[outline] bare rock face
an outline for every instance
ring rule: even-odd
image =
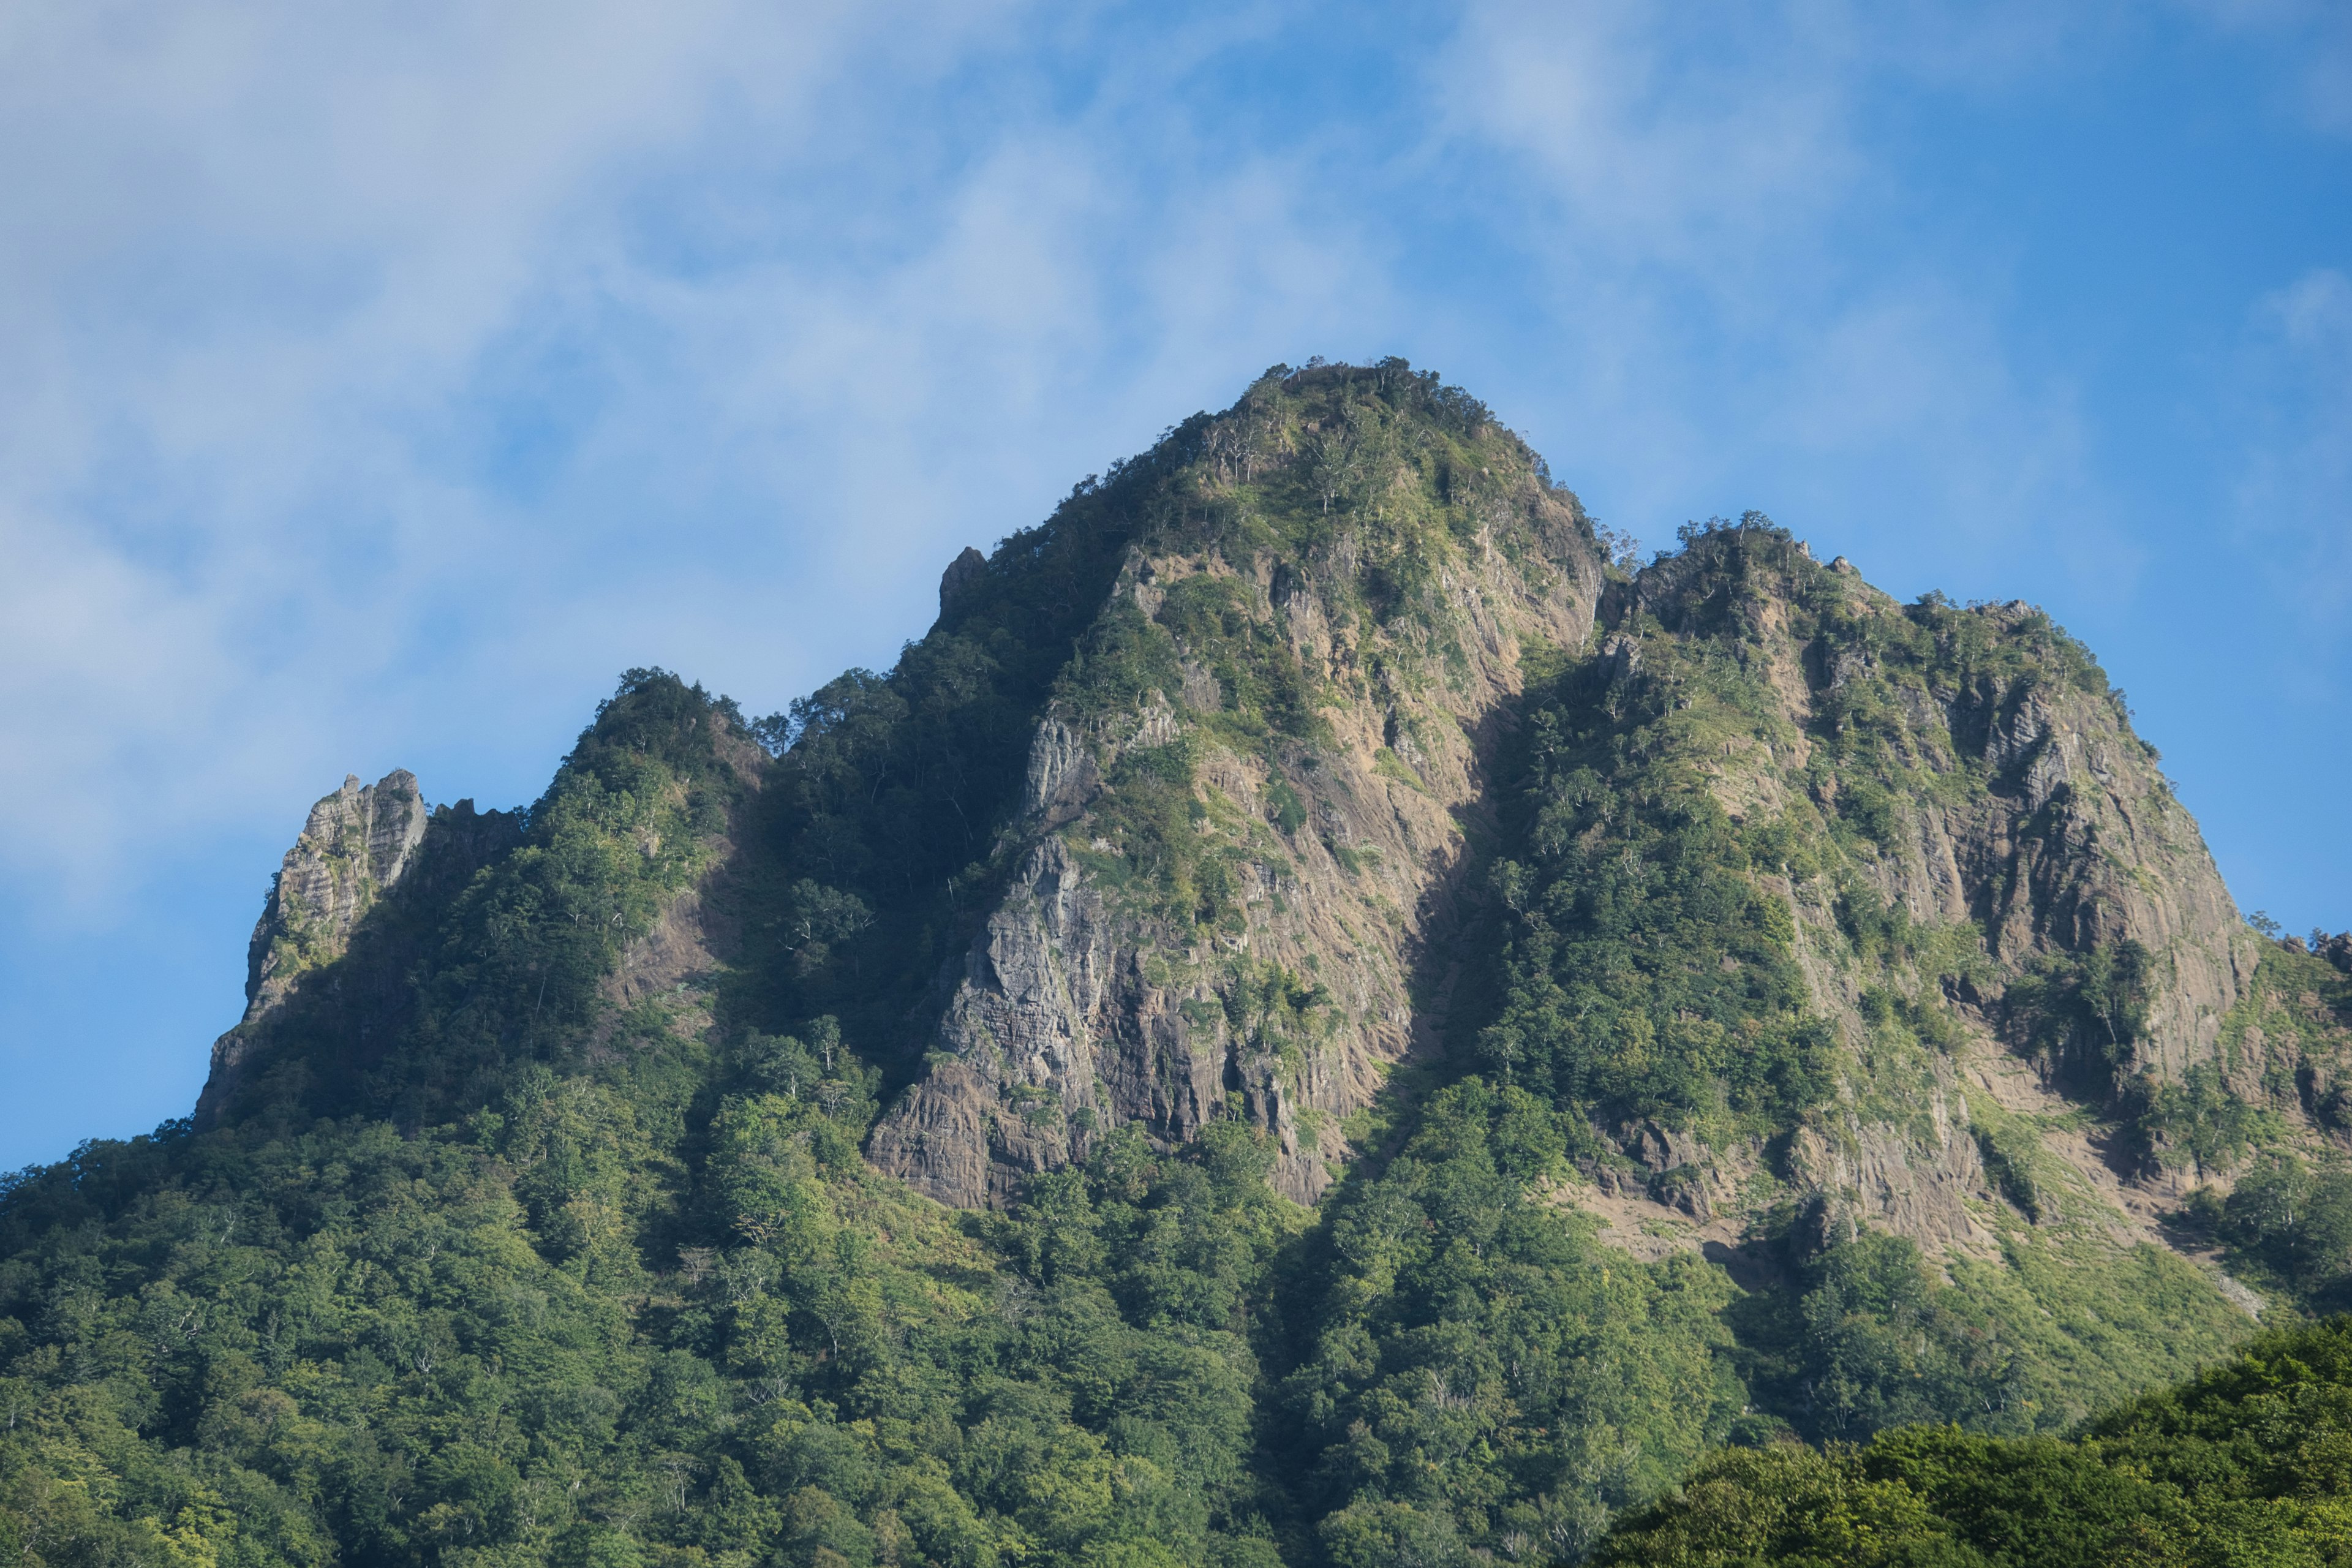
[[[1822,1198],[1822,1213],[1832,1226],[1866,1224],[1870,1228],[1910,1238],[1932,1254],[1951,1251],[1991,1252],[1995,1238],[1970,1210],[1994,1195],[1977,1146],[1953,1100],[1938,1089],[1928,1093],[1931,1114],[1927,1127],[1909,1128],[1858,1118],[1833,1142],[1814,1126],[1801,1127],[1792,1141],[1789,1163],[1799,1186]]]
[[[1706,546],[1643,572],[1611,606],[1621,625],[1657,625],[1651,635],[1728,641],[1780,709],[1769,743],[1729,743],[1710,768],[1710,788],[1734,822],[1785,820],[1833,840],[1834,874],[1767,880],[1787,898],[1813,1006],[1850,1045],[1872,1038],[1861,1005],[1865,987],[1889,987],[1936,1012],[1958,1005],[1942,1053],[1873,1069],[1865,1051],[1849,1057],[1839,1099],[1810,1116],[1790,1142],[1780,1174],[1817,1199],[1823,1225],[1906,1235],[1931,1252],[1984,1252],[1993,1240],[1984,1217],[2002,1198],[1982,1163],[1961,1081],[2019,1047],[2010,993],[2034,973],[2135,944],[2147,954],[2137,1031],[2111,1052],[2116,1087],[2143,1073],[2165,1082],[2222,1055],[2223,1021],[2249,991],[2256,949],[2197,828],[2096,671],[2063,668],[2063,637],[2027,605],[1979,605],[1942,623],[1868,586],[1841,557],[1827,574],[1780,555],[1758,533],[1749,556],[1737,622],[1724,619]],[[1948,999],[1932,969],[1886,971],[1857,952],[1841,907],[1859,888],[1901,915],[1964,973]],[[1879,785],[1829,745],[1843,726],[1858,721],[1882,737],[1898,784]],[[2095,1198],[2118,1184],[2085,1146],[2053,1138],[2045,1154],[2054,1166],[2077,1166],[2075,1185]],[[1604,636],[1596,653],[1615,682],[1634,679],[1643,665],[1640,641],[1622,632]],[[2009,655],[1957,660],[1938,640],[1958,637]],[[1636,1140],[1625,1152],[1655,1169],[1658,1159]],[[1881,790],[1868,812],[1854,810],[1858,791]]]
[[[1484,535],[1431,563],[1423,616],[1381,623],[1360,609],[1367,542],[1341,530],[1304,552],[1135,553],[1120,574],[1106,612],[1171,628],[1179,645],[1174,680],[1129,709],[1088,712],[1057,701],[1033,733],[1019,871],[961,963],[936,1029],[929,1071],[879,1124],[868,1146],[873,1163],[959,1207],[1006,1203],[1027,1174],[1078,1161],[1108,1130],[1138,1121],[1166,1145],[1191,1140],[1214,1117],[1236,1112],[1275,1138],[1276,1189],[1312,1202],[1349,1152],[1339,1123],[1377,1093],[1391,1065],[1412,1051],[1440,1049],[1449,980],[1430,954],[1455,921],[1454,881],[1469,859],[1465,823],[1482,816],[1492,743],[1522,682],[1522,650],[1531,642],[1574,648],[1589,637],[1601,568],[1571,500],[1528,480],[1507,499],[1527,545],[1507,552]],[[1156,868],[1120,837],[1122,803],[1141,790],[1139,758],[1185,756],[1185,805],[1225,912],[1203,922],[1150,890]],[[1328,694],[1317,740],[1251,744],[1234,721],[1254,666],[1235,666],[1233,643],[1251,640],[1258,659],[1286,661]],[[1204,639],[1198,605],[1224,605],[1225,632]]]
[[[296,843],[286,854],[249,944],[247,1022],[253,1022],[277,1005],[302,973],[339,958],[359,920],[398,882],[424,836],[429,815],[412,773],[397,769],[373,785],[362,786],[356,775],[347,775],[341,788],[315,804]]]
[[[2320,939],[2312,951],[2341,972],[2352,975],[2352,932],[2341,932]]]
[[[2077,691],[1980,689],[1956,695],[1948,710],[1955,737],[1984,734],[1982,755],[1998,783],[1986,808],[1922,820],[1917,861],[1927,884],[1895,890],[1949,909],[1955,897],[1985,927],[1993,956],[2014,963],[2043,952],[2084,952],[2128,941],[2139,943],[2154,957],[2147,1027],[2132,1065],[2170,1079],[2215,1054],[2223,1018],[2242,996],[2254,965],[2255,946],[2190,816],[2174,796],[2144,745],[2126,731],[2111,703]]]
[[[341,958],[358,922],[402,879],[424,838],[430,816],[412,773],[397,769],[373,785],[362,786],[355,775],[347,775],[341,788],[316,802],[299,836],[285,856],[249,942],[246,1010],[238,1024],[215,1042],[208,1101],[232,1075],[257,1026],[280,1005],[303,975]]]

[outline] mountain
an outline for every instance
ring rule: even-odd
[[[1726,1443],[1764,1454],[1930,1421],[1992,1440],[2054,1433],[2222,1358],[2257,1326],[2340,1305],[2352,1257],[2352,938],[2294,940],[2244,922],[2122,699],[2084,648],[2030,605],[1896,602],[1761,516],[1695,524],[1645,565],[1475,399],[1391,362],[1284,368],[1073,491],[1044,523],[948,564],[937,622],[887,674],[855,669],[765,720],[662,670],[632,670],[532,805],[428,807],[406,773],[321,800],[281,869],[253,940],[247,997],[192,1119],[12,1177],[0,1202],[0,1528],[31,1563],[554,1563],[569,1568],[743,1568],[761,1564],[1573,1563]]]

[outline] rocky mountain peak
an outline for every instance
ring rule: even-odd
[[[282,1005],[302,976],[341,958],[361,919],[402,880],[424,839],[431,816],[412,773],[396,769],[371,786],[348,773],[341,787],[314,803],[295,842],[284,856],[249,942],[246,1010],[237,1026],[221,1036],[213,1047],[211,1082],[223,1083],[233,1071],[256,1027]]]
[[[1441,1051],[1446,967],[1430,955],[1458,926],[1457,892],[1498,739],[1532,651],[1582,643],[1601,589],[1601,559],[1581,509],[1483,408],[1406,371],[1327,368],[1267,376],[1226,415],[1187,422],[1147,461],[1166,478],[1102,527],[1130,541],[1093,621],[1032,727],[1021,799],[999,845],[1013,868],[1009,885],[959,963],[927,1049],[928,1069],[873,1134],[872,1159],[938,1199],[964,1206],[1007,1202],[1028,1175],[1079,1160],[1112,1130],[1138,1122],[1172,1147],[1223,1115],[1243,1115],[1274,1138],[1278,1190],[1311,1201],[1350,1152],[1340,1126],[1411,1053]],[[942,604],[958,595],[977,557],[950,566]]]
[[[2242,922],[2191,821],[2092,656],[2033,605],[1895,600],[1759,514],[1692,525],[1644,566],[1473,398],[1396,363],[1276,370],[942,575],[940,619],[885,672],[854,668],[764,720],[663,669],[630,669],[527,810],[425,809],[405,773],[320,800],[279,870],[254,939],[246,1019],[223,1037],[195,1118],[0,1184],[0,1536],[85,1562],[453,1563],[1205,1563],[1253,1568],[1611,1560],[1601,1532],[1718,1450],[1740,1463],[1923,1421],[1938,1445],[2077,1428],[2091,1411],[2210,1363],[2266,1311],[2343,1301],[2352,1210],[2352,939]]]
[[[412,773],[396,769],[371,786],[348,774],[340,788],[314,804],[296,841],[284,857],[249,943],[246,1023],[252,1023],[278,1005],[301,974],[340,957],[358,920],[401,880],[423,838],[430,815]]]
[[[940,614],[943,617],[950,614],[957,603],[970,588],[985,576],[987,570],[987,558],[976,547],[965,546],[943,572],[939,589]]]

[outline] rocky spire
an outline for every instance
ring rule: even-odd
[[[940,613],[943,618],[951,613],[957,601],[987,575],[987,560],[978,549],[967,545],[944,571],[940,586]]]
[[[314,804],[300,835],[284,857],[249,942],[246,1011],[237,1025],[215,1041],[206,1100],[231,1076],[260,1022],[282,1003],[302,975],[341,957],[361,919],[396,885],[414,860],[430,816],[412,773],[397,769],[373,785],[362,786],[356,775],[347,775],[341,788]]]
[[[373,785],[362,786],[356,775],[347,775],[341,788],[314,804],[302,832],[285,856],[248,946],[247,1010],[240,1023],[251,1025],[280,1003],[301,973],[340,957],[358,920],[398,882],[424,835],[428,815],[413,773],[397,769]]]

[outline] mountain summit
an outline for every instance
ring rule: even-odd
[[[2267,1310],[2325,1302],[2352,1256],[2352,1182],[2331,1174],[2352,1112],[2351,942],[2317,950],[2242,921],[2199,835],[2092,656],[2032,606],[1895,601],[1760,515],[1695,524],[1643,565],[1475,398],[1391,362],[1276,370],[1074,491],[1043,524],[948,564],[936,623],[887,674],[855,669],[766,720],[660,670],[633,670],[528,809],[429,808],[406,773],[322,799],[279,874],[256,934],[248,996],[192,1121],[16,1177],[0,1205],[0,1521],[29,1560],[734,1568],[779,1564],[1573,1563],[1719,1444],[1847,1437],[1920,1420],[1997,1435],[2054,1432],[2228,1352]]]

